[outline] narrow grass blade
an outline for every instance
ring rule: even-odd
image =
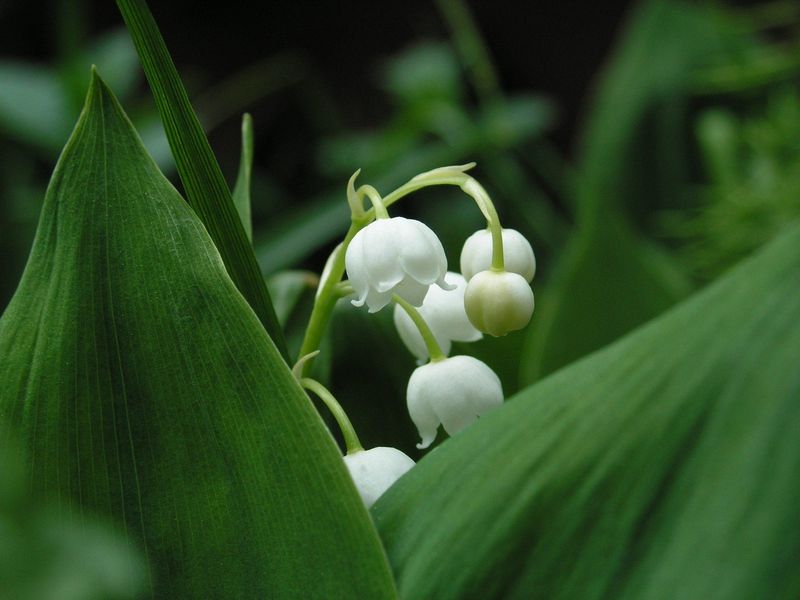
[[[229,190],[216,159],[193,109],[164,41],[144,0],[118,0],[118,5],[139,54],[145,74],[149,82],[185,189],[187,201],[199,216],[219,250],[229,274],[257,315],[285,359],[289,360],[284,339],[265,284],[246,234],[238,216]]]
[[[252,243],[253,234],[251,212],[251,179],[254,150],[254,142],[253,121],[250,114],[245,113],[242,118],[241,133],[242,137],[240,162],[239,169],[232,196],[233,201],[249,241]]]

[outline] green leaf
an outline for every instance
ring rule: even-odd
[[[562,259],[559,271],[549,289],[545,289],[527,332],[528,339],[519,366],[520,379],[524,383],[530,383],[599,348],[665,310],[687,294],[689,288],[682,274],[661,250],[634,233],[617,218],[608,217],[602,226],[587,228],[576,234]]]
[[[250,192],[252,167],[254,152],[254,142],[253,123],[251,115],[244,113],[241,127],[242,135],[240,164],[232,196],[233,201],[249,241],[252,242],[253,235],[251,213],[251,197]]]
[[[136,549],[116,532],[88,517],[80,524],[70,520],[70,515],[58,512],[57,506],[43,506],[33,501],[25,491],[25,475],[22,463],[14,445],[5,440],[0,451],[0,529],[3,533],[0,543],[0,582],[3,598],[19,600],[51,600],[124,599],[137,598],[146,587],[146,577],[143,562]],[[2,430],[0,436],[5,438],[9,432]]]
[[[100,79],[94,78],[83,113],[53,175],[28,267],[0,325],[0,422],[18,435],[26,451],[36,494],[61,503],[66,514],[98,513],[119,519],[145,554],[152,574],[152,595],[162,598],[393,598],[393,584],[379,540],[331,438],[254,314],[231,280],[205,227],[149,158],[119,104]]]
[[[593,599],[720,598],[725,600],[799,597],[800,585],[796,562],[800,549],[800,401],[800,227],[795,227],[709,288],[611,346],[525,390],[423,459],[376,504],[372,512],[393,566],[402,598],[504,598]]]
[[[156,24],[144,0],[118,0],[118,5],[139,54],[145,74],[150,84],[186,193],[186,200],[199,216],[221,254],[225,265],[234,282],[250,304],[285,359],[289,360],[285,342],[265,284],[246,234],[237,214],[230,192],[203,130],[192,108],[185,90]]]

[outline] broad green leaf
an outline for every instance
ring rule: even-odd
[[[79,515],[87,511],[122,520],[130,537],[144,550],[152,576],[152,595],[162,598],[392,598],[393,585],[381,545],[331,438],[243,296],[237,291],[205,227],[149,158],[118,103],[99,78],[94,78],[82,116],[53,174],[28,267],[0,325],[0,421],[19,436],[28,456],[36,496],[59,502],[67,513]]]
[[[252,242],[251,196],[250,192],[252,167],[254,152],[254,140],[253,123],[251,115],[245,113],[242,118],[241,133],[242,137],[240,162],[237,177],[232,195],[233,201],[249,241]]]
[[[139,54],[145,74],[151,87],[189,204],[199,216],[219,250],[231,278],[248,301],[285,359],[289,359],[282,333],[271,303],[267,289],[246,234],[239,218],[229,189],[203,130],[192,108],[185,90],[162,37],[144,0],[118,0],[118,5]]]
[[[560,265],[560,269],[550,287],[537,299],[538,305],[527,331],[528,338],[519,367],[520,380],[523,384],[530,383],[587,354],[662,312],[688,293],[688,285],[682,275],[659,249],[636,235],[618,219],[609,216],[601,226],[585,229],[573,237]]]
[[[395,572],[402,598],[438,598],[657,599],[666,598],[709,599],[796,598],[800,593],[796,561],[800,548],[800,369],[800,227],[794,226],[775,242],[704,291],[611,346],[530,387],[424,458],[373,507],[373,514]]]

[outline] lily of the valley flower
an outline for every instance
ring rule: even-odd
[[[502,385],[497,375],[484,362],[469,356],[455,356],[427,364],[418,368],[412,373],[407,390],[407,404],[410,416],[420,434],[421,442],[417,447],[426,448],[434,441],[440,423],[448,434],[454,435],[475,421],[477,417],[501,405],[503,401]]]
[[[467,286],[464,303],[469,320],[478,330],[496,337],[503,336],[510,332],[524,328],[530,320],[534,309],[534,295],[527,281],[520,274],[504,271],[487,270],[478,273],[471,278]]]
[[[470,322],[464,309],[464,296],[467,285],[465,278],[460,274],[448,271],[445,276],[445,281],[454,288],[448,291],[438,287],[431,287],[418,311],[430,328],[444,355],[449,353],[452,341],[470,342],[480,340],[483,336]],[[406,312],[399,305],[395,305],[394,314],[394,322],[400,337],[409,350],[421,361],[427,360],[429,356],[428,350],[418,329]]]
[[[444,289],[451,289],[444,279],[447,268],[447,261],[441,242],[432,230],[419,221],[399,217],[378,219],[359,231],[348,245],[345,257],[345,264],[349,280],[357,297],[351,302],[356,306],[362,306],[366,303],[370,313],[377,312],[389,303],[393,294],[397,294],[414,306],[421,306],[431,284],[436,284]]]
[[[513,229],[502,229],[504,267],[506,271],[519,274],[530,284],[536,272],[536,262],[532,247],[526,238],[520,233]],[[473,233],[465,242],[460,257],[461,272],[468,281],[476,274],[490,269],[492,262],[492,238],[491,233],[487,228]]]
[[[414,461],[401,451],[390,447],[377,447],[370,449],[353,452],[344,456],[344,461],[359,493],[366,507],[370,508],[398,479],[415,465]]]

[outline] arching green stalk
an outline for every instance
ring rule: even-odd
[[[404,197],[422,188],[439,185],[451,185],[459,187],[474,200],[486,219],[493,239],[492,270],[504,270],[504,260],[501,224],[495,208],[486,190],[472,177],[465,172],[474,167],[475,162],[463,165],[449,166],[431,170],[416,176],[383,198],[373,186],[365,185],[355,188],[355,181],[360,171],[356,171],[348,182],[347,195],[351,211],[351,225],[341,245],[336,251],[331,270],[316,299],[298,357],[304,357],[319,349],[320,343],[336,302],[341,296],[343,289],[339,286],[345,271],[345,255],[350,242],[359,231],[377,218],[388,218],[387,208]],[[365,211],[363,207],[363,199],[366,195],[374,207]],[[308,360],[301,367],[302,375],[307,375],[312,360]]]
[[[502,235],[502,227],[494,205],[485,189],[478,181],[471,177],[461,186],[463,191],[469,195],[475,200],[485,217],[492,236],[492,257],[491,268],[495,271],[504,271],[504,253]]]
[[[364,450],[352,425],[344,410],[329,390],[315,380],[310,378],[301,378],[299,381],[302,387],[314,393],[323,401],[334,417],[342,433],[345,443],[347,455]]]
[[[420,333],[430,356],[431,362],[437,362],[445,359],[446,357],[435,338],[430,328],[417,309],[404,299],[395,293],[391,299],[397,304],[402,307],[412,320]]]

